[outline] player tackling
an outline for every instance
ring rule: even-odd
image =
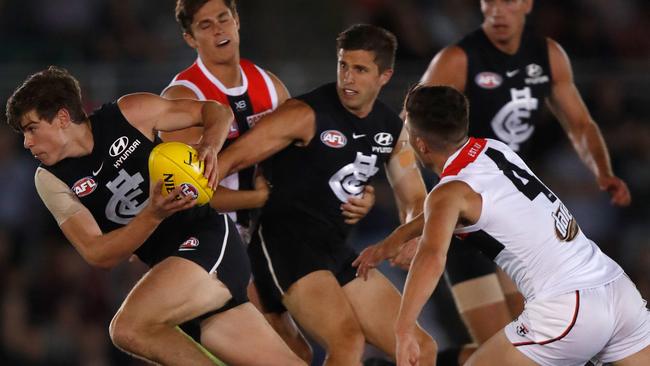
[[[468,106],[466,98],[453,88],[445,86],[418,86],[410,91],[405,102],[406,124],[410,142],[420,161],[440,175],[441,179],[427,197],[425,205],[425,226],[416,255],[409,271],[396,328],[398,366],[417,365],[419,350],[414,334],[416,318],[436,286],[443,271],[452,235],[482,237],[480,250],[489,257],[511,277],[527,300],[522,314],[480,347],[465,365],[581,365],[590,360],[618,365],[650,365],[650,314],[639,292],[617,263],[601,252],[597,245],[587,238],[566,206],[532,172],[517,154],[506,145],[496,140],[468,137]]]

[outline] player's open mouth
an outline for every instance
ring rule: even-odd
[[[230,40],[229,39],[225,39],[221,41],[216,44],[217,47],[221,47],[226,45],[230,43]]]
[[[345,95],[357,95],[358,93],[357,91],[350,89],[348,89],[344,88],[343,91]]]

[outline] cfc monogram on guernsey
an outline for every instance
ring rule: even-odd
[[[158,141],[152,142],[124,118],[116,103],[104,105],[89,116],[93,135],[93,150],[90,155],[72,159],[65,159],[52,166],[43,167],[69,186],[83,205],[91,212],[103,233],[125,226],[149,203],[149,183],[148,158],[151,151]],[[188,238],[182,237],[183,229],[190,228],[197,215],[203,215],[204,208],[200,207],[179,212],[166,219],[165,224],[158,227],[147,241],[135,252],[141,260],[150,265],[171,252],[177,250],[180,243]]]
[[[347,230],[340,211],[340,204],[362,194],[365,186],[383,169],[395,146],[403,125],[397,114],[380,101],[376,101],[371,112],[364,118],[360,118],[348,111],[341,103],[337,95],[335,83],[329,83],[296,98],[311,106],[315,113],[316,129],[314,137],[307,146],[290,146],[276,154],[271,161],[273,172],[272,180],[273,188],[269,201],[263,210],[263,215],[280,215],[287,212],[298,215],[301,219],[325,225],[336,225],[336,229],[327,226],[328,229]]]
[[[336,197],[342,202],[347,202],[348,198],[352,196],[359,196],[363,191],[366,182],[380,170],[376,167],[377,155],[374,154],[367,156],[357,151],[355,161],[344,166],[329,178],[329,184]]]
[[[238,87],[228,88],[224,85],[206,68],[201,59],[197,58],[193,64],[175,77],[167,88],[174,86],[185,86],[194,92],[199,100],[213,100],[230,107],[236,119],[231,126],[224,148],[230,145],[237,138],[250,129],[261,117],[277,108],[278,102],[277,92],[269,75],[262,69],[246,59],[240,59],[240,67],[242,78],[242,85]],[[234,190],[252,190],[254,186],[254,178],[255,168],[251,167],[222,179],[221,185]],[[249,227],[249,210],[240,210],[235,213],[230,213],[231,218],[241,226]]]
[[[546,39],[534,35],[531,29],[525,29],[519,50],[513,55],[506,54],[496,48],[488,39],[482,29],[478,29],[464,38],[458,45],[466,52],[468,60],[467,79],[465,93],[470,101],[472,109],[469,134],[472,136],[494,138],[505,143],[516,152],[525,154],[529,141],[533,134],[541,114],[541,109],[545,99],[550,93],[551,74]]]

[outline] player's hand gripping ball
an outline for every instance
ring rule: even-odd
[[[180,186],[184,195],[191,195],[196,199],[199,206],[208,203],[212,197],[213,193],[212,189],[208,187],[208,181],[203,174],[205,166],[203,162],[198,160],[198,152],[192,147],[186,144],[179,142],[166,142],[158,145],[151,151],[148,162],[150,179],[153,184],[158,180],[162,180],[163,184],[162,193],[165,196],[179,186]]]

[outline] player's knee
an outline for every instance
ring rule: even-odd
[[[149,335],[158,331],[154,324],[147,324],[139,317],[130,315],[122,309],[119,310],[113,318],[109,326],[109,333],[111,340],[116,347],[128,352],[136,352],[143,346],[143,342],[149,339]]]
[[[126,320],[120,311],[117,312],[113,318],[109,326],[109,335],[112,342],[117,348],[127,352],[132,352],[136,350],[139,338],[137,330],[133,323]]]
[[[365,345],[365,338],[359,324],[355,321],[350,321],[348,322],[344,322],[345,325],[339,329],[333,340],[329,340],[328,345],[328,353],[333,356],[338,355],[352,355],[357,354],[361,355]]]
[[[434,365],[435,363],[438,347],[437,342],[427,335],[419,341],[420,351],[419,365],[425,366],[426,365]]]

